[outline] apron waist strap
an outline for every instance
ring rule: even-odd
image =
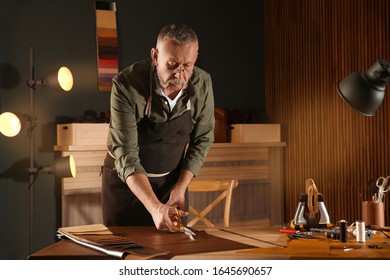
[[[171,172],[165,172],[167,173],[162,173],[158,174],[154,173],[147,173],[147,177],[162,177],[167,175]]]

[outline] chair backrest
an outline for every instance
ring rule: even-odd
[[[206,225],[209,227],[215,227],[205,216],[220,202],[225,199],[224,216],[224,226],[229,228],[230,220],[230,212],[232,195],[233,189],[238,186],[238,180],[236,179],[205,180],[197,180],[195,179],[189,184],[188,189],[189,192],[220,192],[220,195],[216,198],[201,211],[194,209],[190,204],[189,211],[195,216],[186,224],[190,227],[197,223],[198,221],[202,221]]]

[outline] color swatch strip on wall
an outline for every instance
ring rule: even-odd
[[[98,91],[111,91],[112,79],[118,72],[118,42],[117,38],[116,17],[116,10],[102,10],[96,9],[97,42],[98,74]]]

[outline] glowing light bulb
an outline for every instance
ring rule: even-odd
[[[21,122],[19,118],[14,114],[10,112],[5,112],[0,115],[0,132],[4,135],[8,137],[13,137],[17,135],[20,132],[21,128]]]
[[[60,86],[64,91],[68,91],[72,89],[73,85],[73,77],[71,71],[66,67],[61,67],[58,72],[58,82]]]

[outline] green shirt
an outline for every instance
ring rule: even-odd
[[[111,112],[108,138],[107,142],[108,148],[115,158],[115,166],[119,176],[124,182],[128,176],[135,172],[146,174],[138,155],[139,147],[138,142],[137,125],[145,116],[146,107],[150,94],[152,94],[152,103],[150,119],[154,122],[164,122],[179,117],[186,112],[188,100],[190,99],[193,127],[185,156],[181,164],[183,168],[192,172],[196,177],[199,173],[202,165],[209,149],[214,140],[214,101],[211,76],[201,68],[195,67],[187,87],[177,102],[172,112],[164,97],[157,93],[154,75],[155,68],[151,60],[147,59],[129,66],[114,77],[111,94]]]

